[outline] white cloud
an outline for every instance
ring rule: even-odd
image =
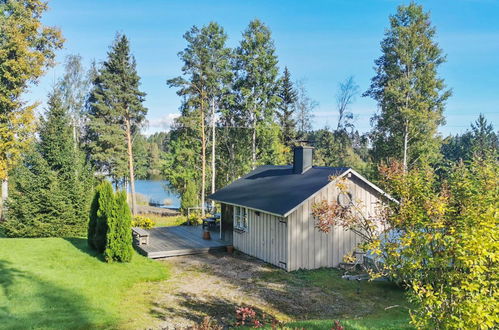
[[[148,119],[148,123],[145,128],[144,130],[144,134],[149,135],[150,135],[156,132],[167,131],[169,131],[175,119],[179,117],[181,115],[177,113],[170,113],[165,115],[158,118],[154,118]]]

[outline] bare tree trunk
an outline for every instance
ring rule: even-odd
[[[256,166],[256,121],[254,118],[253,122],[252,139],[252,168],[254,169]]]
[[[6,176],[6,178],[2,180],[1,186],[1,190],[0,209],[0,220],[4,220],[5,202],[7,201],[8,195],[8,179]]]
[[[403,160],[403,168],[404,172],[407,172],[408,168],[407,163],[408,165],[408,145],[409,133],[409,129],[408,124],[409,126],[408,120],[406,120],[404,129],[404,141]]]
[[[131,132],[131,125],[130,120],[128,117],[126,120],[126,128],[127,148],[128,160],[130,180],[130,189],[131,197],[132,211],[133,215],[137,215],[137,210],[135,190],[134,168],[133,159],[132,141]]]
[[[206,174],[206,143],[205,124],[205,120],[204,107],[203,98],[202,96],[201,103],[201,131],[202,153],[202,173],[201,196],[201,216],[204,217],[205,215],[205,196]]]
[[[212,146],[211,165],[212,175],[211,180],[212,178],[211,187],[211,194],[215,193],[216,175],[216,159],[215,155],[216,149],[216,134],[215,121],[216,123],[215,116],[215,101],[213,98],[211,103],[212,111]],[[214,209],[215,205],[215,201],[212,201],[212,209]]]

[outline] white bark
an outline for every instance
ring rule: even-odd
[[[6,178],[2,180],[1,189],[0,211],[0,220],[3,219],[5,207],[5,203],[8,197],[8,178]]]
[[[215,116],[215,101],[213,98],[211,103],[212,111],[212,146],[211,165],[212,175],[211,180],[212,178],[211,187],[211,194],[215,193],[216,173],[216,154],[215,156],[216,150],[216,134],[215,121],[216,123]],[[214,209],[215,203],[216,202],[212,201],[212,209]]]
[[[407,172],[408,167],[407,166],[408,162],[407,157],[408,159],[408,150],[409,130],[409,125],[408,120],[406,120],[404,130],[404,138],[403,157],[403,168],[404,172]]]

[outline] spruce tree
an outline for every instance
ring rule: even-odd
[[[9,235],[36,237],[40,236],[49,236],[62,237],[73,236],[80,237],[85,235],[86,227],[86,222],[93,186],[93,175],[81,152],[75,147],[69,115],[67,109],[63,107],[59,91],[55,89],[49,96],[48,107],[45,116],[41,118],[41,123],[39,131],[39,142],[33,145],[30,152],[13,174],[13,192],[9,202],[8,219]]]
[[[114,203],[114,207],[111,214],[107,219],[108,229],[106,239],[106,247],[104,253],[104,257],[107,262],[130,262],[133,254],[131,224],[132,218],[130,210],[127,203],[127,194],[123,191],[119,191],[113,196],[115,200]]]
[[[444,123],[443,112],[446,100],[451,94],[445,87],[443,79],[438,78],[437,67],[445,61],[445,57],[434,39],[436,31],[431,24],[429,13],[424,12],[422,6],[412,3],[407,6],[399,6],[396,14],[390,17],[390,25],[381,44],[382,56],[375,61],[376,74],[372,79],[370,89],[363,95],[370,96],[377,101],[380,112],[372,118],[375,126],[372,132],[373,148],[372,152],[374,160],[378,162],[393,159],[401,160],[406,170],[416,164],[431,163],[438,160],[441,141],[437,133],[439,125]]]
[[[297,93],[294,88],[291,80],[291,76],[289,70],[285,66],[283,78],[282,76],[279,92],[280,101],[278,106],[279,110],[277,113],[282,132],[282,136],[284,144],[289,147],[292,147],[296,139],[296,126],[295,111],[294,105],[297,99]]]
[[[147,110],[143,105],[145,94],[139,90],[140,78],[137,73],[135,60],[130,51],[129,42],[126,36],[118,34],[109,52],[108,57],[98,72],[94,80],[89,102],[90,104],[88,130],[87,135],[89,152],[97,168],[111,176],[116,183],[129,180],[130,184],[132,207],[134,213],[136,213],[133,152],[133,136],[138,133],[144,121]]]

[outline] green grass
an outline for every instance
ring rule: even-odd
[[[336,319],[347,329],[414,329],[409,323],[409,305],[405,297],[403,290],[391,283],[371,281],[348,281],[340,278],[342,273],[339,269],[319,269],[317,270],[302,270],[288,273],[284,272],[269,272],[258,279],[262,281],[287,283],[295,287],[308,287],[315,286],[322,291],[339,298],[346,303],[343,307],[342,315],[335,319],[327,318],[322,319],[321,315],[310,315],[309,320],[298,321],[286,323],[286,327],[295,328],[318,329],[330,329]]]
[[[154,294],[151,288],[154,284],[148,282],[167,278],[168,272],[166,266],[135,254],[131,263],[125,264],[116,263],[108,264],[87,247],[86,240],[77,238],[69,239],[56,238],[20,239],[0,238],[0,328],[14,329],[25,328],[42,328],[46,329],[69,328],[85,329],[92,328],[139,328],[150,322],[149,310],[150,296]]]
[[[149,214],[144,214],[144,216],[149,218],[155,222],[155,227],[177,226],[181,225],[185,223],[187,219],[187,217],[182,215],[174,216],[166,216],[168,217]]]

